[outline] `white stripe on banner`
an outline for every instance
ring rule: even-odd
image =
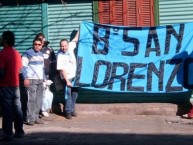
[[[77,76],[75,82],[75,86],[84,87],[90,89],[105,91],[151,93],[166,93],[184,92],[193,87],[193,52],[192,54],[193,46],[193,23],[185,23],[172,25],[153,27],[129,27],[97,24],[83,21],[80,27],[80,35],[78,47],[77,70]]]

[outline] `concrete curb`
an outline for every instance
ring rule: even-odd
[[[113,103],[110,104],[77,104],[76,109],[77,107],[77,112],[80,114],[109,114],[132,115],[168,115],[172,116],[176,115],[177,110],[177,106],[176,104],[164,103]]]

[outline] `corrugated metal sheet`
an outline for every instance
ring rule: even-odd
[[[37,32],[41,30],[42,26],[41,15],[41,5],[22,5],[24,6],[0,7],[0,33],[1,33],[6,30],[10,30],[14,32],[15,33],[16,41],[15,46],[21,53],[23,52],[32,45],[32,42],[34,37]]]
[[[69,40],[71,34],[73,30],[78,30],[80,23],[82,20],[93,21],[92,12],[92,3],[91,1],[86,3],[69,4],[49,5],[48,6],[48,39],[50,42],[50,46],[52,46],[55,51],[56,49],[56,52],[59,48],[59,44],[60,40],[65,38]]]
[[[141,103],[148,102],[146,103],[153,102],[172,103],[180,103],[189,102],[192,91],[180,93],[135,93],[111,92],[107,92],[94,90],[80,89],[79,94],[78,102],[85,103],[85,102],[94,103]]]
[[[160,25],[165,25],[169,24],[182,23],[193,21],[193,0],[159,0],[159,9],[160,21]]]

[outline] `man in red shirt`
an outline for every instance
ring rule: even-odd
[[[13,32],[9,31],[4,31],[2,35],[2,39],[1,44],[3,46],[3,50],[0,51],[0,103],[1,101],[3,119],[2,122],[3,140],[5,141],[9,141],[13,139],[13,137],[19,138],[21,138],[24,136],[23,125],[23,116],[21,108],[20,94],[19,85],[19,74],[20,70],[22,67],[21,56],[18,51],[13,48],[15,42],[15,38]],[[14,122],[14,127],[15,131],[13,136],[13,126],[12,122]]]

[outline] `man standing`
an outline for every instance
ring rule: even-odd
[[[43,82],[46,81],[44,66],[44,59],[43,55],[40,51],[42,47],[42,40],[37,38],[36,37],[33,41],[33,47],[29,49],[23,54],[22,59],[23,66],[22,73],[24,80],[24,86],[26,87],[28,95],[27,110],[27,125],[34,125],[34,123],[38,124],[42,124],[43,123],[40,119],[39,117],[39,113],[41,108],[42,103],[42,99],[44,90]]]
[[[51,47],[48,46],[49,42],[45,40],[45,37],[43,33],[38,33],[35,38],[38,38],[42,40],[42,45],[43,43],[42,49],[40,50],[43,54],[44,58],[45,71],[46,79],[48,79],[52,81],[53,83],[54,79],[54,78],[56,74],[56,57],[54,51]],[[41,114],[46,117],[49,116],[49,113],[48,113],[51,108],[49,107],[50,106],[52,105],[52,100],[49,105],[49,106],[48,105],[46,100],[46,96],[45,96],[44,96],[42,105],[41,110]],[[45,93],[43,94],[45,95]]]
[[[51,80],[53,81],[56,71],[56,57],[54,51],[51,47],[48,46],[49,42],[45,40],[45,37],[43,33],[38,33],[35,38],[38,38],[42,40],[42,45],[43,45],[41,50],[40,50],[43,54],[44,58],[45,72],[46,78]]]
[[[18,51],[13,48],[15,41],[15,37],[12,31],[4,31],[2,35],[2,39],[1,46],[2,44],[4,50],[0,51],[0,101],[2,105],[3,113],[2,129],[3,131],[3,140],[7,141],[12,140],[13,134],[13,126],[12,122],[14,122],[14,126],[15,132],[14,137],[21,138],[24,136],[23,125],[23,116],[21,108],[20,94],[19,85],[19,74],[20,70],[22,67],[21,57]]]
[[[74,54],[74,50],[78,41],[79,33],[79,31],[78,31],[75,37],[72,41],[68,42],[68,40],[66,39],[62,39],[60,42],[60,50],[57,57],[57,69],[58,71],[59,69],[61,78],[64,82],[64,86],[65,102],[65,106],[64,110],[65,112],[65,116],[67,119],[71,119],[73,115],[75,118],[77,115],[75,108],[76,101],[78,96],[78,88],[73,87],[72,82],[75,76],[76,72],[76,59]]]

